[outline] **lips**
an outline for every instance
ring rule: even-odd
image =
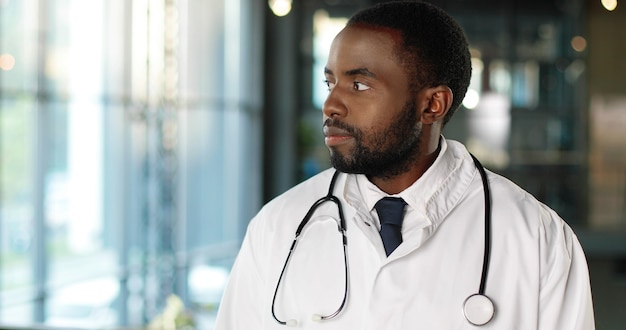
[[[353,139],[353,136],[347,131],[343,129],[331,126],[323,126],[323,132],[325,136],[325,144],[329,147],[336,146],[347,142]]]

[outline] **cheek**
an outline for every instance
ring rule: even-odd
[[[361,128],[359,133],[358,140],[361,144],[369,147],[378,149],[385,145],[387,141],[393,140],[393,134],[396,130],[396,126],[393,121],[385,117],[373,123],[369,126]]]
[[[386,103],[378,105],[377,110],[370,119],[370,129],[378,131],[383,130],[387,130],[395,126],[408,124],[404,122],[409,118],[415,118],[415,115],[407,113],[415,110],[409,107],[410,102],[404,102],[397,100],[390,100]]]
[[[354,99],[349,102],[349,113],[345,120],[347,123],[360,130],[365,134],[370,134],[389,129],[389,127],[398,124],[398,118],[405,115],[407,104],[415,104],[409,100],[407,93],[385,93],[376,95],[375,97],[367,98]]]

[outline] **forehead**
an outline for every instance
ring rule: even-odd
[[[392,29],[377,27],[366,25],[347,26],[336,36],[331,45],[328,64],[347,62],[351,65],[368,67],[375,63],[379,63],[382,61],[389,61],[398,62],[396,49],[401,40],[400,32]]]

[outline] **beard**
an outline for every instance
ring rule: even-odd
[[[421,126],[418,120],[415,102],[409,100],[400,112],[387,127],[376,131],[371,130],[365,131],[332,119],[326,120],[325,125],[344,129],[353,136],[355,143],[354,147],[349,154],[342,154],[330,147],[330,158],[332,166],[343,173],[364,174],[370,177],[391,178],[408,171],[419,155],[421,136]]]

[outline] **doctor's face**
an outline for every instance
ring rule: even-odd
[[[394,52],[395,42],[400,40],[399,34],[393,31],[361,26],[351,26],[341,31],[332,43],[325,71],[326,80],[329,88],[329,94],[323,106],[323,113],[325,142],[330,151],[332,165],[342,172],[363,174],[376,177],[391,177],[407,171],[418,155],[421,129],[415,98],[409,87],[408,76]]]

